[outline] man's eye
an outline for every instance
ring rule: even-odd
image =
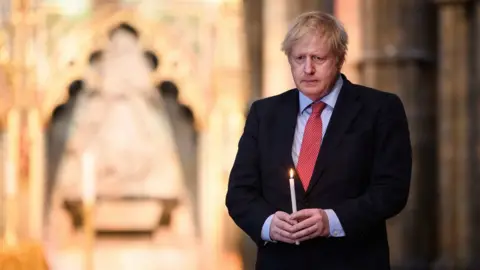
[[[297,60],[301,60],[305,59],[305,56],[297,56],[296,58]]]

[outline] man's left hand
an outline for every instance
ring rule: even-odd
[[[329,222],[327,215],[323,209],[304,209],[292,214],[291,218],[299,222],[293,226],[293,232],[294,230],[293,238],[299,241],[303,241],[311,239],[317,237],[325,237],[330,235]]]

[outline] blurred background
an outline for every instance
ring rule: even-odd
[[[343,71],[350,81],[398,94],[404,103],[409,120],[414,157],[412,185],[408,204],[403,213],[387,222],[392,264],[396,269],[480,269],[480,159],[480,1],[467,0],[79,0],[0,0],[0,162],[0,234],[2,242],[0,269],[101,269],[254,269],[256,246],[231,222],[224,205],[228,177],[249,106],[254,100],[280,93],[293,87],[286,58],[279,48],[291,20],[303,11],[319,9],[336,15],[345,25],[350,37],[348,56]]]

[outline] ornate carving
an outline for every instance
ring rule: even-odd
[[[205,14],[209,13],[208,4],[203,3],[192,7],[183,8],[173,5],[158,10],[158,16],[154,19],[145,18],[139,11],[133,8],[125,9],[116,9],[109,5],[100,7],[90,16],[80,21],[76,21],[72,27],[72,21],[47,12],[44,16],[57,18],[54,25],[49,26],[49,35],[54,43],[49,50],[53,53],[48,56],[50,69],[48,83],[41,86],[46,95],[42,105],[42,111],[46,122],[54,107],[65,100],[65,88],[76,77],[81,77],[88,64],[88,54],[95,49],[104,47],[106,43],[105,34],[108,30],[120,21],[124,21],[132,25],[144,34],[140,36],[140,42],[142,46],[155,52],[162,59],[160,67],[151,76],[153,81],[168,79],[176,81],[182,90],[181,98],[185,103],[192,104],[192,108],[199,117],[199,123],[202,127],[207,116],[209,103],[205,102],[189,102],[190,100],[207,99],[211,95],[210,91],[211,65],[213,51],[211,30],[214,23],[207,15],[203,15],[199,10],[204,8]],[[70,60],[61,62],[61,53],[64,49],[66,41],[78,48]],[[166,20],[169,16],[174,19]]]

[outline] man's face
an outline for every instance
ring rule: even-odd
[[[337,63],[337,57],[333,54],[328,45],[322,38],[317,35],[307,34],[295,43],[290,54],[289,61],[293,78],[297,88],[305,95],[314,101],[319,99],[326,95],[335,82],[339,71],[339,66]]]

